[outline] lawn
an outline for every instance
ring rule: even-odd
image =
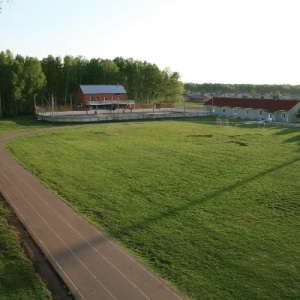
[[[258,128],[254,126],[221,126],[202,124],[195,121],[160,121],[151,123],[105,124],[54,132],[42,133],[15,139],[7,144],[7,149],[33,173],[83,215],[129,249],[144,262],[191,299],[300,299],[300,202],[299,198],[300,164],[300,130],[295,128],[274,127]]]
[[[38,121],[36,117],[34,116],[21,116],[23,117],[5,118],[0,119],[0,136],[7,134],[16,132],[25,131],[47,127],[52,127],[56,125],[48,122],[46,122]]]

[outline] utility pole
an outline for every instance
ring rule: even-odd
[[[155,104],[154,102],[155,98],[155,94],[157,93],[153,92],[152,99],[153,113],[153,118],[154,120],[155,108]]]
[[[70,94],[70,102],[72,114],[73,117],[73,109],[72,98],[72,94]]]
[[[35,116],[37,113],[36,100],[36,96],[39,94],[34,94],[34,108]]]
[[[211,101],[212,104],[211,105],[211,115],[215,114],[214,113],[214,96],[211,92],[211,98],[212,96]]]
[[[118,120],[119,118],[119,107],[120,109],[119,100],[120,94],[119,93],[115,94],[117,95],[117,99],[118,111]]]
[[[189,97],[187,94],[182,94],[184,102],[184,115],[185,117],[186,109],[186,102]]]
[[[52,95],[51,99],[52,109],[52,122],[54,122],[54,98]]]

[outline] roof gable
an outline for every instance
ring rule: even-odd
[[[82,90],[83,94],[126,94],[126,92],[125,88],[121,85],[80,85],[80,89]]]
[[[211,105],[221,107],[241,108],[258,109],[262,109],[272,113],[278,111],[288,111],[290,110],[300,102],[296,100],[281,100],[259,99],[252,99],[246,98],[248,99],[240,98],[214,98],[204,103],[206,104],[204,105]]]

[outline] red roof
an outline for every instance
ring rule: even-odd
[[[300,102],[297,100],[278,100],[262,99],[240,98],[215,98],[215,97],[204,103],[204,105],[211,105],[219,107],[243,108],[256,109],[261,109],[273,113],[277,111],[288,111]]]

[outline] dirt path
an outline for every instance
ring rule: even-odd
[[[20,221],[40,248],[53,267],[68,287],[76,299],[96,300],[115,299],[133,300],[138,299],[183,299],[180,295],[138,261],[129,253],[115,243],[107,236],[74,212],[70,207],[32,176],[5,151],[3,147],[4,142],[14,137],[30,134],[26,132],[0,137],[0,192],[14,210]]]

